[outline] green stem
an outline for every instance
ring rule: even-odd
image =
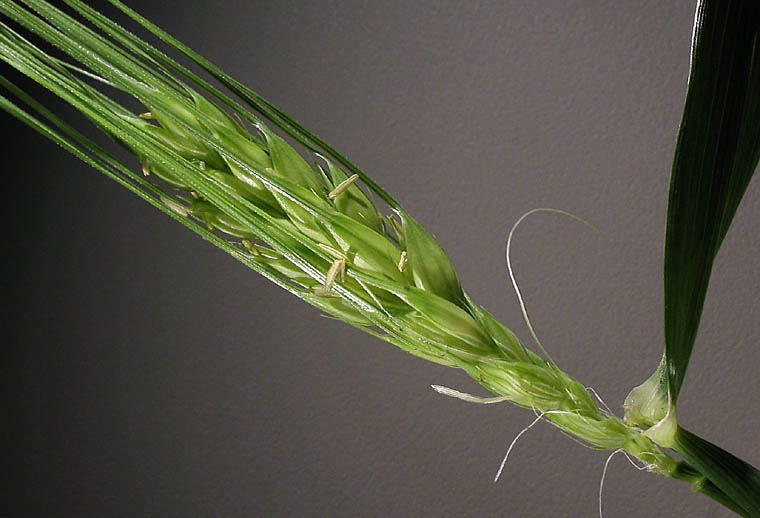
[[[711,498],[727,508],[742,516],[750,516],[744,509],[712,482],[701,473],[686,462],[681,461],[675,464],[674,469],[666,476],[689,483],[694,491],[702,494]]]
[[[705,480],[703,486],[695,487],[696,491],[704,493],[731,508],[742,516],[760,517],[760,472],[754,467],[719,447],[684,429],[679,427],[675,436],[674,450],[684,457],[689,464],[704,474]],[[719,488],[720,492],[730,498],[740,509],[729,506],[709,492],[716,492],[712,487]]]

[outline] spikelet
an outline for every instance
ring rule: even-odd
[[[510,330],[469,299],[463,291],[451,261],[431,235],[405,211],[396,208],[396,214],[385,218],[359,184],[358,176],[349,176],[328,158],[312,167],[284,139],[259,123],[251,133],[205,98],[193,94],[190,99],[202,118],[181,106],[170,116],[150,108],[157,125],[140,119],[141,127],[207,175],[261,209],[282,233],[282,241],[320,274],[307,271],[276,250],[252,229],[198,194],[199,199],[183,197],[167,201],[176,210],[236,239],[256,263],[299,289],[301,297],[333,317],[369,330],[379,324],[356,301],[369,300],[374,310],[389,317],[394,327],[381,329],[379,336],[424,359],[463,369],[486,388],[522,406],[545,412],[553,423],[596,448],[625,448],[651,463],[661,458],[669,466],[668,461],[651,441],[613,415],[601,411],[586,389],[578,382],[526,348]],[[188,190],[188,186],[165,169],[138,155],[143,169],[178,189]],[[221,154],[195,135],[205,133],[228,152]],[[177,120],[195,130],[188,132]]]
[[[626,421],[600,409],[585,387],[542,357],[527,349],[511,331],[467,297],[447,256],[429,233],[387,194],[353,168],[351,177],[327,158],[312,166],[284,139],[269,129],[252,113],[160,54],[109,22],[104,32],[123,43],[117,47],[45,2],[31,2],[33,14],[9,2],[0,2],[1,11],[91,69],[71,68],[10,31],[0,30],[0,58],[71,103],[97,126],[134,153],[147,180],[43,110],[36,109],[63,132],[62,136],[1,96],[1,106],[154,205],[164,204],[169,213],[232,255],[331,316],[358,327],[423,359],[461,369],[497,396],[487,401],[511,401],[533,410],[592,447],[627,451],[642,460],[648,469],[703,485],[707,479],[695,470],[685,474],[674,459],[662,452],[640,428],[662,415],[662,402],[651,399],[652,387],[662,381],[654,378],[632,393],[626,404]],[[279,111],[199,60],[193,59],[274,124],[313,147],[338,155]],[[149,111],[137,116],[78,76],[83,74],[140,99]],[[172,74],[172,69],[218,98],[253,123],[252,131]],[[369,188],[384,199],[394,213],[384,217],[361,185],[362,177]],[[104,19],[73,0],[67,3],[89,19]],[[443,388],[438,392],[480,403],[484,399]],[[0,77],[11,90],[18,89]]]

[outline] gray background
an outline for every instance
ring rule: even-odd
[[[534,416],[508,404],[483,407],[438,396],[429,388],[432,383],[482,393],[464,374],[419,360],[346,326],[323,317],[3,114],[6,133],[5,173],[18,179],[5,198],[6,262],[2,288],[13,308],[3,318],[9,362],[10,441],[18,516],[596,516],[598,485],[607,453],[585,449],[542,422],[521,438],[499,483],[491,482],[508,443]],[[540,337],[561,366],[597,391],[618,412],[626,393],[654,370],[662,350],[661,263],[669,168],[684,96],[694,6],[689,2],[201,2],[137,5],[143,13],[287,111],[358,163],[407,206],[447,249],[468,292],[523,337],[528,336],[506,276],[503,254],[507,230],[522,213],[536,207],[559,207],[589,219],[608,233],[603,237],[557,215],[536,215],[519,229],[514,247],[515,268]],[[679,406],[679,422],[754,464],[760,466],[758,392],[758,275],[760,192],[753,181],[717,260],[697,345]],[[730,516],[728,512],[678,482],[636,471],[620,456],[611,462],[604,493],[606,516]]]

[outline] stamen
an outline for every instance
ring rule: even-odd
[[[169,208],[173,211],[181,216],[186,217],[189,213],[187,209],[183,206],[175,201],[169,198],[164,196],[160,196],[160,200]]]
[[[401,254],[397,267],[400,272],[404,272],[407,262],[407,251],[402,251]]]
[[[520,437],[536,424],[544,417],[545,413],[541,412],[534,420],[517,435],[509,446],[500,466],[495,477],[494,482],[497,482],[505,466],[512,449]]]
[[[336,279],[339,275],[342,282],[344,274],[346,263],[345,257],[340,259],[336,259],[332,264],[326,275],[324,286],[324,292],[330,293]]]
[[[546,358],[552,366],[556,367],[556,364],[542,344],[537,335],[530,319],[519,287],[512,267],[510,252],[512,239],[516,229],[524,219],[533,214],[539,212],[549,212],[564,215],[582,223],[593,230],[600,233],[602,232],[593,225],[585,220],[571,213],[559,209],[547,208],[537,208],[524,213],[515,223],[512,227],[507,238],[505,255],[507,268],[510,279],[521,309],[524,320],[532,337]]]
[[[614,413],[610,408],[599,395],[593,387],[589,386],[585,387],[587,391],[591,392],[602,405],[607,412],[612,415],[614,415]]]
[[[443,386],[439,385],[430,385],[434,390],[440,394],[461,400],[467,402],[481,404],[490,404],[499,403],[505,401],[509,401],[513,398],[509,396],[483,397],[476,396]]]
[[[326,297],[341,298],[338,294],[331,291],[327,291],[323,285],[319,285],[312,288],[312,292],[316,295],[322,297]]]
[[[148,111],[149,112],[140,113],[138,116],[139,118],[144,119],[155,119],[154,114],[153,116],[152,112]]]
[[[317,243],[318,248],[319,247],[336,259],[346,259],[346,256],[342,253],[334,248],[328,245],[321,243]]]
[[[259,256],[260,255],[258,251],[254,245],[248,240],[244,238],[241,242],[241,243],[246,250],[250,253],[255,256]]]
[[[399,238],[400,239],[405,240],[405,233],[403,227],[396,218],[394,214],[392,214],[387,216],[388,221],[390,222],[391,226],[394,230]]]
[[[359,174],[355,174],[343,181],[334,188],[328,195],[328,199],[333,199],[345,191],[359,178]]]
[[[644,464],[643,466],[639,466],[623,448],[619,448],[611,453],[608,457],[605,462],[599,487],[599,514],[600,518],[603,518],[602,499],[603,487],[606,474],[611,460],[617,453],[622,453],[633,467],[640,471],[649,470],[655,466],[652,464]]]
[[[598,505],[599,505],[599,514],[600,518],[603,518],[602,499],[603,488],[604,482],[609,464],[611,460],[616,454],[624,451],[621,447],[611,453],[608,457],[604,465],[602,476],[600,481]]]
[[[142,165],[141,163],[142,172],[144,176],[149,176],[150,174],[150,170],[148,165],[146,164],[148,163],[143,163]]]
[[[264,258],[275,261],[283,258],[275,251],[265,246],[258,244],[251,244],[252,248],[255,250],[255,254]]]

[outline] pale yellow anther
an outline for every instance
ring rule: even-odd
[[[396,233],[401,239],[405,239],[405,233],[402,225],[393,214],[387,216],[387,218]]]
[[[326,275],[326,276],[323,288],[325,293],[331,293],[336,278],[340,278],[343,282],[346,263],[345,257],[340,259],[336,259],[332,264]]]
[[[199,167],[200,169],[205,171],[206,167],[205,161],[201,160],[199,162]]]
[[[267,247],[260,245],[253,245],[256,249],[259,255],[265,258],[272,260],[279,260],[283,257],[275,251]]]
[[[258,256],[260,255],[256,247],[249,240],[245,239],[244,239],[240,242],[243,246],[251,255]]]
[[[153,116],[152,112],[143,112],[145,113],[141,113],[137,116],[142,119],[155,119],[154,114]]]
[[[404,272],[407,262],[407,251],[402,251],[400,257],[397,267],[400,272]]]
[[[316,295],[322,297],[331,297],[338,298],[341,297],[337,294],[331,291],[327,291],[323,285],[319,285],[312,288],[312,292]]]
[[[200,199],[200,197],[197,192],[193,191],[190,191],[190,195],[195,199]]]
[[[149,176],[150,174],[150,170],[148,165],[144,163],[144,164],[141,165],[143,175],[145,176]]]
[[[359,174],[355,174],[338,184],[333,190],[329,192],[328,197],[329,199],[333,199],[348,189],[355,181],[359,179]]]
[[[325,251],[335,259],[339,259],[346,260],[346,256],[341,252],[330,246],[322,243],[318,243],[316,245]]]
[[[169,208],[176,213],[184,217],[188,216],[188,210],[184,206],[169,198],[164,196],[160,196],[160,200]]]

